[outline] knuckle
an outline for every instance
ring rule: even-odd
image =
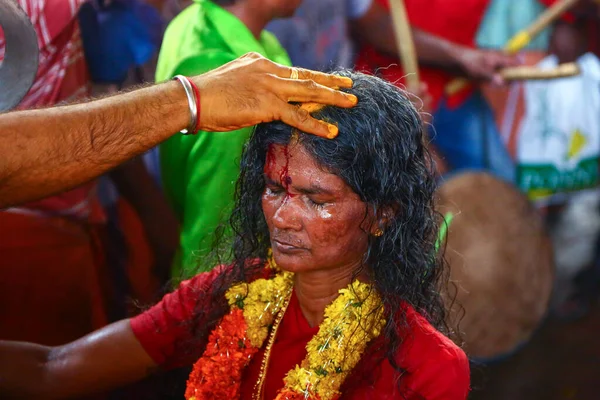
[[[310,72],[305,69],[301,68],[297,68],[299,79],[311,79],[312,76]]]
[[[299,121],[304,123],[308,121],[310,117],[310,115],[308,111],[304,109],[300,108],[297,108],[296,114]]]
[[[271,65],[271,62],[267,59],[261,56],[258,53],[254,53],[258,56],[254,59],[256,59],[256,64],[260,67],[264,69],[265,69]]]
[[[261,59],[262,57],[259,53],[255,52],[249,52],[245,54],[245,57],[253,59]]]
[[[312,80],[308,79],[310,80],[305,80],[305,84],[304,84],[306,88],[310,90],[314,90],[317,89],[318,86],[317,83]]]

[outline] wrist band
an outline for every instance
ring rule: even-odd
[[[181,83],[184,88],[188,100],[188,104],[190,112],[190,120],[187,128],[180,131],[183,135],[195,134],[197,133],[197,129],[199,125],[199,113],[200,107],[199,100],[199,91],[188,78],[182,75],[177,75],[172,79],[177,80]]]
[[[197,112],[197,119],[194,134],[198,132],[200,129],[201,105],[201,101],[200,92],[198,88],[191,79],[188,79],[189,82],[193,89],[195,96]]]

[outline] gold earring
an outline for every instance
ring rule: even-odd
[[[382,229],[377,229],[374,234],[375,237],[381,237],[383,234],[384,233]]]

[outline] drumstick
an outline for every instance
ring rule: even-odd
[[[560,0],[547,9],[532,23],[528,27],[514,35],[505,45],[504,50],[509,54],[514,54],[526,47],[531,41],[537,35],[557,19],[566,11],[580,0]],[[452,95],[466,87],[470,82],[464,78],[456,78],[447,84],[445,89],[446,95]]]
[[[408,89],[416,93],[419,88],[419,75],[417,58],[411,31],[405,7],[404,0],[389,0],[390,8],[396,42],[401,63],[406,77]]]
[[[507,81],[526,80],[544,80],[562,78],[580,75],[580,69],[576,63],[564,63],[552,69],[548,69],[544,70],[534,66],[526,66],[508,67],[501,70],[499,72],[503,79]]]
[[[503,78],[508,81],[521,80],[537,80],[554,79],[575,76],[580,74],[580,69],[576,63],[565,63],[557,66],[557,67],[550,69],[540,69],[539,67],[531,66],[523,66],[504,68],[500,73]]]
[[[528,45],[530,41],[561,16],[565,12],[570,8],[576,4],[579,0],[562,0],[557,2],[543,12],[529,27],[518,33],[506,44],[505,49],[509,54],[513,54],[519,51]]]

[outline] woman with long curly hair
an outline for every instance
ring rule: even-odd
[[[469,363],[464,353],[445,336],[445,311],[440,295],[444,274],[443,258],[435,248],[440,221],[434,208],[435,179],[432,163],[425,147],[419,114],[403,91],[375,77],[342,71],[355,82],[350,92],[359,97],[358,105],[350,110],[327,107],[313,111],[316,117],[338,124],[340,135],[332,140],[307,135],[279,122],[258,125],[242,156],[235,209],[231,218],[234,241],[220,257],[233,260],[187,281],[158,304],[132,320],[121,321],[68,345],[51,348],[24,343],[0,342],[0,395],[69,397],[110,388],[145,377],[157,368],[165,369],[194,364],[186,389],[186,399],[465,399],[469,390]]]

